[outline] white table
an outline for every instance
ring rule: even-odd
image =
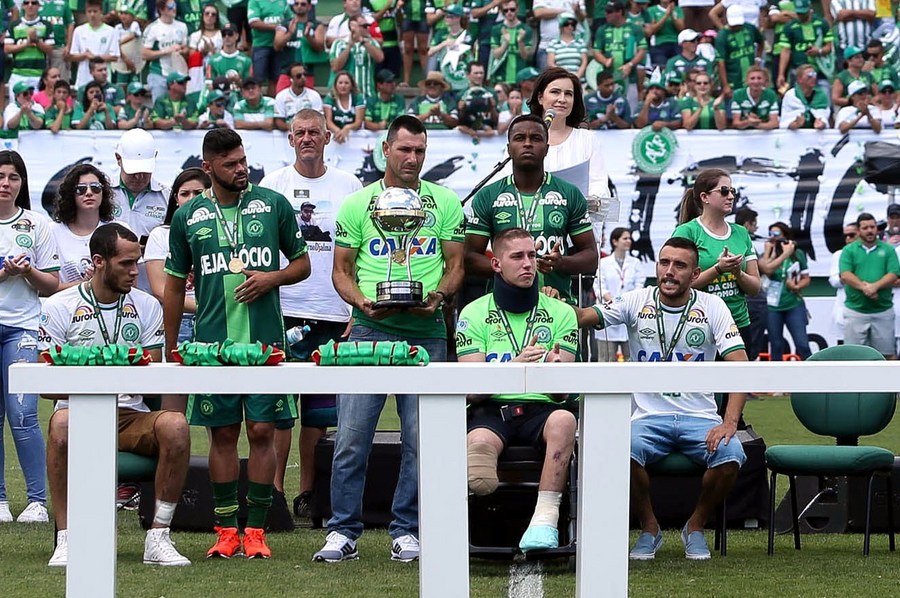
[[[628,502],[630,393],[635,391],[664,392],[708,391],[809,392],[837,390],[892,391],[897,389],[896,362],[810,362],[805,363],[591,364],[432,364],[424,368],[357,367],[327,368],[304,364],[241,368],[189,368],[172,364],[156,364],[145,367],[54,367],[36,364],[14,364],[10,369],[10,393],[70,394],[69,485],[69,558],[67,596],[115,597],[116,540],[115,536],[116,416],[115,393],[164,394],[168,393],[281,394],[297,391],[300,380],[305,393],[410,393],[423,395],[419,403],[420,587],[421,598],[460,598],[469,592],[464,394],[470,393],[585,392],[580,427],[578,518],[577,596],[627,596]]]

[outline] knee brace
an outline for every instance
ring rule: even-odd
[[[491,494],[496,490],[499,482],[497,472],[498,451],[493,445],[486,443],[475,443],[467,446],[468,476],[468,486],[473,493],[480,496]]]

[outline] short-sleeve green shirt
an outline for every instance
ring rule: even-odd
[[[862,241],[858,240],[843,248],[840,259],[840,272],[851,272],[863,282],[874,282],[891,272],[900,276],[900,266],[894,247],[882,241],[877,241],[874,247],[868,252]],[[893,308],[892,291],[890,287],[879,290],[877,300],[871,300],[862,292],[845,284],[846,297],[845,302],[846,307],[860,313],[879,313]]]
[[[227,264],[232,256],[232,249],[222,223],[217,216],[214,201],[206,192],[180,207],[173,216],[170,232],[170,253],[164,270],[175,277],[184,278],[193,270],[197,305],[194,339],[205,342],[221,341],[228,339],[238,342],[284,343],[284,331],[278,288],[274,288],[251,303],[240,303],[235,300],[235,289],[248,279],[244,273],[231,273]],[[287,199],[277,192],[250,184],[237,204],[221,210],[226,226],[232,227],[236,221],[238,256],[247,270],[271,272],[280,270],[279,251],[291,261],[307,253],[307,247],[299,230],[293,209]]]
[[[269,0],[249,0],[247,12],[248,22],[252,23],[254,20],[258,19],[265,23],[280,25],[283,20],[292,18],[291,10],[287,3]],[[274,47],[275,31],[268,31],[253,29],[253,47]]]
[[[798,277],[803,273],[808,274],[808,262],[806,254],[803,250],[797,249],[792,255],[783,261],[776,271],[769,275],[770,280],[780,284],[774,288],[780,289],[776,304],[769,304],[768,309],[781,312],[790,310],[804,303],[802,296],[788,289],[785,281],[790,277]],[[773,290],[770,282],[769,293]]]
[[[662,44],[673,43],[677,43],[677,39],[678,31],[675,26],[674,19],[684,19],[683,10],[679,7],[675,7],[672,12],[672,16],[661,27],[654,36],[653,45],[658,46]],[[667,10],[658,5],[654,5],[649,7],[646,11],[649,15],[652,23],[660,22]]]
[[[748,231],[742,226],[729,223],[729,234],[725,237],[715,237],[700,224],[698,218],[677,227],[672,236],[690,239],[697,245],[699,252],[699,267],[704,271],[714,266],[726,246],[730,254],[745,256],[741,269],[746,272],[748,262],[757,259]],[[751,324],[744,294],[738,285],[735,275],[730,272],[725,272],[716,277],[712,282],[700,290],[716,295],[723,299],[728,307],[738,327],[742,328]]]
[[[372,301],[376,300],[376,284],[388,280],[388,267],[392,252],[399,247],[394,238],[387,234],[387,243],[380,235],[372,217],[375,200],[384,189],[384,181],[380,180],[346,197],[337,214],[335,230],[335,244],[343,248],[356,250],[356,274],[360,290],[364,296]],[[422,180],[418,190],[426,215],[424,225],[410,241],[409,263],[412,279],[422,283],[425,296],[436,289],[443,275],[445,263],[442,242],[464,242],[465,221],[460,200],[453,190]],[[404,313],[398,313],[379,320],[368,319],[359,309],[354,309],[353,316],[356,322],[365,326],[408,338],[446,338],[446,331],[442,313],[438,310],[430,319]],[[406,280],[406,265],[393,264],[391,280]]]
[[[757,45],[763,44],[763,38],[758,28],[746,22],[739,30],[733,31],[729,28],[723,29],[716,38],[715,47],[718,60],[724,62],[728,84],[734,89],[743,86],[748,69],[755,64]]]
[[[738,108],[741,114],[745,119],[750,113],[755,114],[763,121],[767,121],[771,113],[779,114],[779,102],[777,94],[770,88],[765,88],[758,102],[754,102],[749,92],[748,88],[744,87],[734,91],[732,106]]]
[[[380,94],[366,98],[366,107],[365,118],[375,123],[379,123],[383,122],[388,125],[397,117],[406,113],[406,106],[402,97],[398,94],[394,94],[390,100],[386,101],[382,100]]]
[[[509,31],[510,42],[507,48],[506,56],[502,61],[498,61],[494,58],[492,53],[489,65],[489,74],[494,82],[505,82],[511,84],[516,83],[516,76],[519,71],[529,65],[529,60],[521,57],[518,50],[518,37],[520,29],[525,31],[523,42],[526,47],[532,47],[533,30],[525,24],[520,22],[513,28],[508,27],[504,22],[494,26],[491,36],[491,50],[501,47],[503,31]]]
[[[648,48],[647,42],[642,29],[636,25],[626,23],[621,26],[603,25],[597,31],[594,43],[594,48],[600,51],[604,56],[613,58],[612,68],[614,72],[619,73],[617,69],[627,62],[633,59],[639,50]],[[637,71],[635,67],[629,76],[628,81],[632,83],[637,82]]]
[[[529,343],[532,337],[536,336],[538,346],[551,350],[558,342],[562,351],[577,355],[577,322],[573,308],[559,300],[540,294],[533,318],[530,311],[521,313],[504,312],[509,329],[504,324],[492,293],[481,297],[468,304],[459,315],[456,332],[457,356],[463,356],[478,353],[485,353],[485,362],[509,362],[519,354],[522,348]],[[525,394],[493,395],[491,399],[506,402],[532,401],[539,402],[554,402],[545,394]]]
[[[591,222],[587,214],[587,202],[579,188],[547,172],[543,186],[531,197],[520,196],[510,176],[484,187],[475,196],[472,202],[473,214],[467,225],[467,234],[483,236],[492,238],[501,231],[510,228],[526,228],[534,238],[538,256],[547,255],[557,243],[563,255],[571,253],[572,247],[567,245],[567,238],[592,230]],[[558,289],[563,299],[567,299],[572,295],[570,275],[554,271],[543,275],[543,283]],[[530,219],[530,226],[525,226]]]

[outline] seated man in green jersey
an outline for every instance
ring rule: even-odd
[[[577,323],[574,313],[567,304],[540,293],[537,278],[537,254],[531,234],[519,227],[502,230],[494,239],[491,266],[495,274],[493,291],[466,306],[460,314],[456,334],[457,355],[460,362],[573,362],[577,351]],[[468,481],[470,490],[477,495],[488,495],[498,488],[497,459],[505,447],[512,444],[530,445],[545,451],[536,507],[530,523],[519,544],[521,551],[557,548],[559,507],[566,482],[568,462],[574,448],[576,424],[575,416],[552,397],[544,394],[482,396],[470,411],[468,425]]]

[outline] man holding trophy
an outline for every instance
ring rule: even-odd
[[[459,198],[452,190],[419,179],[425,158],[427,138],[425,127],[416,118],[404,115],[391,122],[383,148],[387,164],[384,178],[345,198],[336,217],[333,283],[340,296],[353,307],[354,324],[349,341],[404,341],[426,348],[432,361],[446,361],[446,329],[440,305],[458,290],[463,278],[463,246],[465,222]],[[386,395],[338,395],[338,424],[331,478],[331,504],[333,515],[328,524],[329,533],[324,547],[313,556],[314,561],[333,562],[358,559],[356,542],[362,533],[361,509],[368,457],[377,423]],[[407,562],[418,559],[417,395],[396,395],[402,438],[400,475],[392,506],[393,520],[389,527],[392,560]]]

